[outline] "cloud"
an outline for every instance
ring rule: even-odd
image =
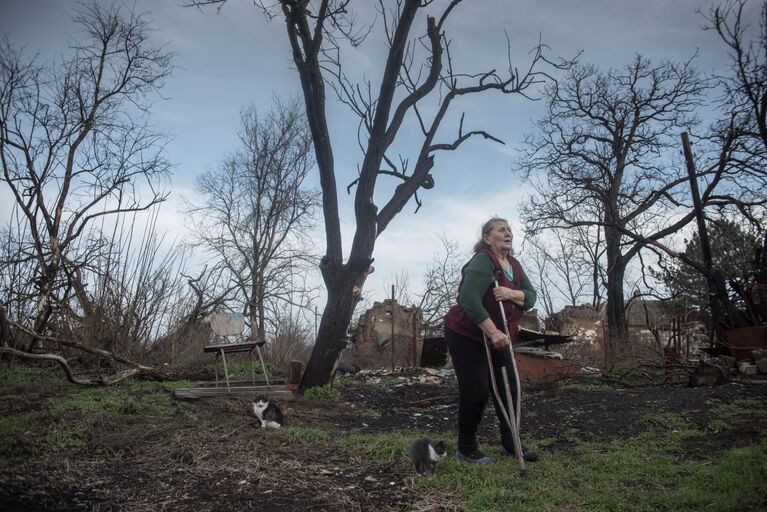
[[[376,271],[368,280],[365,288],[383,297],[387,296],[386,285],[393,275],[405,270],[411,276],[410,290],[416,292],[422,288],[422,278],[434,255],[443,251],[439,236],[443,232],[447,238],[457,242],[459,249],[469,259],[471,249],[480,236],[481,225],[493,216],[500,216],[508,219],[515,234],[515,248],[520,249],[523,233],[521,224],[514,214],[517,205],[524,196],[526,189],[510,181],[500,187],[485,185],[484,191],[469,196],[458,191],[445,192],[428,201],[416,215],[404,209],[378,238],[374,254]]]

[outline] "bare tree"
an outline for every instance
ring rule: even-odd
[[[87,308],[69,308],[67,302],[61,302],[60,318],[56,318],[55,331],[62,337],[83,341],[81,343],[143,361],[156,339],[165,336],[174,323],[174,316],[181,311],[188,312],[192,307],[179,308],[193,296],[182,274],[186,270],[189,248],[178,241],[170,242],[157,230],[157,221],[161,213],[158,206],[149,213],[148,223],[142,226],[137,220],[138,214],[122,214],[111,238],[104,248],[80,274],[72,288],[73,293],[79,296],[75,304],[87,304]]]
[[[753,165],[764,167],[767,159],[767,2],[762,0],[758,32],[751,33],[746,9],[749,4],[760,3],[744,0],[729,0],[720,6],[712,7],[705,17],[710,24],[707,28],[715,31],[730,51],[730,72],[719,77],[724,92],[721,102],[722,109],[732,121],[743,141],[743,151],[754,159]]]
[[[460,253],[457,242],[448,238],[446,234],[442,233],[438,237],[442,245],[442,250],[435,254],[423,277],[424,288],[421,294],[418,306],[421,310],[423,317],[422,330],[425,335],[434,335],[442,333],[444,316],[457,299],[461,267],[464,259]]]
[[[394,289],[394,300],[401,305],[413,304],[413,300],[410,288],[410,284],[412,277],[406,268],[401,270],[393,274],[391,274],[384,279],[384,288],[387,298],[391,298],[391,294],[392,286]]]
[[[76,11],[75,20],[83,34],[59,64],[43,65],[27,59],[4,38],[0,42],[0,160],[4,182],[10,189],[23,222],[11,227],[23,228],[11,234],[19,244],[20,263],[29,263],[35,274],[26,278],[34,282],[34,311],[31,332],[41,333],[69,290],[78,299],[85,299],[81,272],[106,245],[95,222],[124,213],[144,210],[164,200],[166,196],[158,187],[169,166],[163,155],[166,137],[149,130],[146,116],[151,95],[159,90],[171,70],[171,55],[165,48],[153,46],[148,35],[150,28],[146,16],[118,7],[105,8],[95,4]],[[90,305],[80,304],[86,311]]]
[[[312,326],[304,319],[300,315],[297,309],[286,307],[279,312],[276,321],[276,327],[273,342],[267,346],[265,357],[270,363],[286,367],[294,360],[306,361],[310,353],[314,335]]]
[[[200,245],[213,255],[215,264],[222,268],[237,287],[243,303],[243,314],[247,315],[254,335],[265,340],[267,323],[272,320],[272,328],[276,327],[277,312],[282,304],[299,300],[299,305],[308,307],[307,298],[295,292],[301,282],[298,278],[314,260],[311,256],[311,241],[308,234],[319,202],[319,193],[306,187],[305,181],[314,164],[311,135],[299,102],[295,100],[284,102],[277,100],[270,111],[260,116],[253,106],[241,112],[242,130],[240,134],[241,148],[227,158],[215,169],[207,172],[198,178],[197,189],[201,198],[199,203],[191,205],[188,211],[192,216],[194,233]]]
[[[608,323],[611,340],[625,340],[627,333],[623,288],[626,266],[649,241],[659,239],[678,230],[694,217],[689,207],[683,215],[671,216],[671,210],[682,207],[684,198],[688,196],[687,177],[683,167],[669,157],[678,151],[677,130],[690,128],[695,125],[693,110],[702,103],[701,95],[707,86],[689,61],[680,64],[668,61],[656,65],[638,54],[633,61],[622,69],[611,69],[605,73],[593,66],[583,65],[573,68],[565,81],[547,87],[549,113],[537,124],[538,132],[527,138],[520,169],[538,192],[525,204],[523,218],[529,231],[534,233],[546,229],[571,229],[587,226],[599,227],[604,233]],[[708,184],[715,188],[718,179]]]
[[[353,84],[344,73],[341,58],[343,44],[359,45],[370,30],[359,30],[349,9],[349,0],[280,0],[271,6],[258,2],[268,15],[284,17],[292,55],[300,80],[313,139],[322,190],[326,241],[326,251],[319,265],[328,294],[316,343],[302,380],[301,389],[324,384],[329,381],[338,356],[345,346],[344,336],[355,305],[355,289],[361,290],[373,259],[375,241],[407,203],[415,197],[420,187],[431,189],[437,154],[454,150],[471,137],[478,136],[500,141],[483,130],[464,130],[462,119],[455,138],[441,143],[437,136],[440,126],[454,101],[466,95],[494,91],[507,94],[522,93],[545,77],[535,66],[545,60],[543,44],[535,48],[529,68],[520,71],[509,62],[504,74],[492,69],[476,75],[462,75],[453,70],[449,42],[444,31],[447,22],[461,0],[450,0],[439,11],[435,2],[419,0],[379,1],[378,15],[389,46],[378,86],[371,83]],[[350,250],[344,254],[341,232],[333,138],[327,122],[326,90],[329,85],[360,119],[359,142],[363,155],[355,184],[354,207],[356,227]],[[407,116],[412,116],[421,128],[420,141],[412,158],[394,157],[395,142]],[[386,193],[376,190],[382,176],[397,178],[397,184]],[[425,26],[425,35],[415,40],[411,35],[417,20]],[[226,0],[191,1],[192,5],[223,4]]]
[[[594,262],[590,258],[590,247],[584,247],[594,242],[589,239],[584,245],[577,237],[582,234],[584,230],[572,230],[552,229],[545,238],[541,235],[529,237],[526,240],[532,248],[534,267],[538,271],[533,273],[537,288],[541,290],[542,302],[547,315],[551,315],[554,302],[567,304],[575,306],[580,304],[589,289],[591,276]],[[592,297],[591,303],[595,302],[597,298]]]
[[[541,249],[536,245],[532,245],[531,249],[528,253],[527,263],[526,267],[528,268],[527,274],[537,293],[537,306],[542,308],[545,318],[551,318],[556,311],[554,304],[554,297],[555,291],[551,283],[550,272],[551,264],[547,252]]]

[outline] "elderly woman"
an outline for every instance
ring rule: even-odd
[[[458,448],[456,459],[481,464],[491,463],[493,459],[480,451],[477,439],[477,430],[490,394],[490,376],[483,335],[487,337],[491,346],[492,365],[500,396],[505,397],[505,385],[510,386],[512,396],[516,397],[516,378],[508,346],[518,337],[518,322],[524,311],[534,306],[537,295],[518,261],[511,256],[513,235],[508,222],[501,218],[492,218],[483,225],[480,240],[475,244],[473,257],[463,268],[459,290],[458,303],[451,308],[445,317],[445,338],[455,369],[459,390]],[[500,424],[502,455],[515,455],[512,433],[502,414],[499,403],[493,394],[493,401]],[[499,303],[504,307],[509,336],[505,335]],[[524,460],[537,461],[537,454],[523,450]],[[510,382],[503,382],[501,367],[506,367]],[[493,280],[499,281],[497,288]]]

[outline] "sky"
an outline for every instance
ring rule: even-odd
[[[182,198],[193,198],[195,178],[236,149],[240,110],[249,104],[267,110],[274,98],[300,94],[299,80],[292,63],[284,23],[280,17],[268,21],[250,0],[230,0],[219,10],[180,7],[180,0],[135,0],[135,10],[151,12],[156,42],[167,45],[175,54],[176,69],[150,113],[154,128],[173,135],[166,154],[174,166],[170,198],[163,207],[162,228],[186,237]],[[697,66],[703,72],[723,71],[727,65],[727,52],[714,32],[701,30],[706,21],[695,10],[708,11],[712,2],[689,0],[464,0],[452,14],[444,28],[451,42],[455,69],[469,74],[507,66],[506,36],[510,39],[512,62],[521,69],[527,65],[529,52],[541,38],[551,49],[551,54],[570,58],[581,52],[579,61],[604,68],[624,66],[638,52],[652,59],[687,60],[698,51]],[[424,206],[414,215],[415,203],[411,201],[378,239],[374,256],[376,270],[366,282],[367,300],[381,300],[387,296],[393,275],[405,270],[411,278],[411,293],[419,290],[424,271],[440,248],[439,233],[457,242],[467,256],[483,221],[498,214],[509,219],[515,232],[515,249],[524,263],[523,235],[517,208],[529,191],[511,171],[524,134],[532,131],[534,121],[543,114],[543,102],[490,93],[468,97],[457,102],[442,125],[440,142],[451,142],[457,133],[460,114],[466,113],[465,129],[483,129],[506,142],[502,145],[476,137],[453,152],[442,152],[437,156],[433,173],[437,186],[419,194]],[[70,19],[75,0],[0,0],[0,28],[15,46],[37,53],[44,61],[63,53],[74,29]],[[344,250],[348,253],[354,227],[351,196],[345,195],[346,187],[354,178],[361,155],[356,139],[357,121],[328,91],[328,115],[336,162],[344,236]],[[354,79],[369,78],[376,89],[386,49],[378,24],[360,49],[344,48],[345,71]],[[417,133],[413,121],[404,125],[398,146],[404,157],[412,156]],[[374,21],[373,1],[352,1],[350,7],[358,10],[360,23]],[[0,224],[9,219],[11,199],[7,185],[0,183]],[[383,177],[377,198],[380,206],[387,186],[397,184]],[[750,1],[748,19],[757,20],[758,1]],[[417,19],[414,33],[424,33],[425,20]],[[317,244],[323,248],[323,229],[317,229]],[[435,1],[429,11],[439,10],[446,0]],[[320,186],[315,172],[311,186]]]

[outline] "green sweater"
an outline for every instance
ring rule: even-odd
[[[479,253],[472,258],[465,268],[463,282],[459,297],[459,302],[471,320],[477,325],[489,317],[489,314],[483,305],[483,298],[493,280],[496,268],[490,256],[484,253]],[[525,294],[524,310],[530,310],[536,302],[537,294],[523,270],[521,288]],[[513,281],[513,276],[509,279]]]

